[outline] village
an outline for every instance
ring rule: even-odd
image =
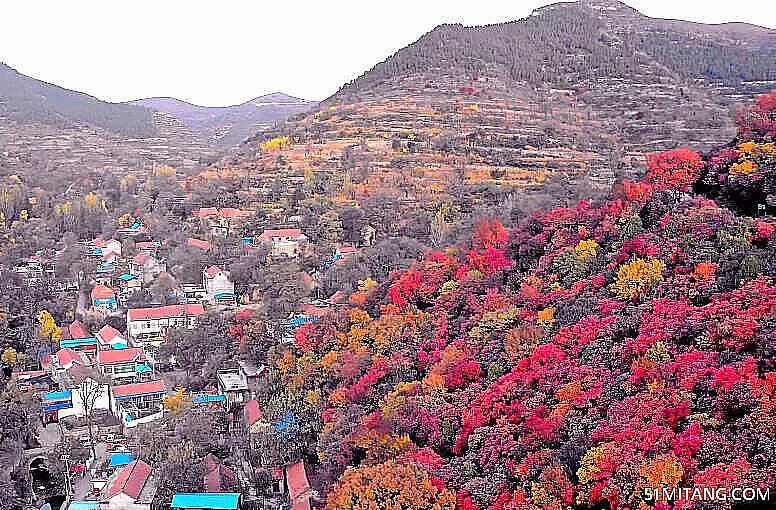
[[[158,295],[159,282],[174,281],[166,262],[167,240],[155,239],[150,229],[139,222],[117,230],[115,239],[96,238],[81,244],[83,257],[92,260],[93,272],[59,283],[60,292],[77,294],[73,321],[57,327],[48,312],[41,313],[41,331],[47,331],[49,346],[32,368],[28,362],[10,374],[16,388],[39,401],[41,448],[28,453],[33,482],[42,493],[48,490],[51,466],[46,465],[46,457],[55,451],[66,466],[64,502],[60,508],[74,510],[150,510],[158,486],[155,467],[140,458],[146,435],[162,434],[153,425],[184,405],[199,412],[229,416],[229,434],[250,438],[253,433],[284,424],[266,421],[255,397],[262,385],[264,367],[241,361],[237,367],[220,369],[200,392],[176,385],[176,357],[165,354],[163,348],[172,330],[196,330],[205,315],[248,316],[260,306],[260,296],[248,289],[239,296],[228,270],[214,265],[202,266],[199,280],[164,285],[160,300],[153,299],[147,306],[134,306],[138,294]],[[269,468],[271,490],[260,493],[250,485],[257,469],[242,452],[235,451],[239,463],[230,468],[210,453],[205,459],[201,492],[173,494],[172,509],[310,509],[315,494],[307,477],[304,460]],[[259,250],[267,259],[294,261],[312,249],[300,228],[277,228],[240,240],[245,251]],[[208,232],[210,241],[192,237],[185,240],[188,248],[205,251],[253,216],[254,212],[231,208],[198,208],[190,219]],[[312,295],[279,323],[278,342],[294,342],[294,329],[325,316],[331,308],[343,304],[343,292],[323,298]],[[11,269],[30,287],[53,276],[53,266],[43,255],[33,255]],[[352,261],[361,248],[375,243],[375,229],[369,227],[362,230],[359,246],[340,244],[320,267],[320,272]],[[304,274],[312,291],[320,274]]]

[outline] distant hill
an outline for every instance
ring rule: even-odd
[[[128,104],[141,106],[171,115],[183,121],[185,125],[213,143],[224,146],[238,143],[259,131],[272,126],[276,122],[296,114],[308,111],[314,107],[315,103],[280,93],[274,93],[258,97],[238,105],[223,107],[208,107],[195,105],[173,98],[165,97],[149,98],[132,101]]]
[[[78,124],[86,124],[119,134],[138,137],[156,136],[157,132],[152,113],[148,109],[133,105],[108,103],[83,93],[70,90],[23,75],[5,64],[0,63],[0,116],[21,123],[36,122],[64,127],[71,127]]]
[[[577,2],[557,3],[536,10],[527,18],[511,22],[479,27],[466,27],[462,25],[441,25],[343,87],[335,97],[358,95],[378,87],[390,86],[397,80],[416,78],[420,80],[445,77],[466,79],[475,74],[496,77],[537,86],[548,84],[567,87],[586,88],[595,87],[601,78],[639,79],[653,73],[650,68],[662,69],[662,78],[677,82],[681,80],[717,82],[736,88],[747,82],[776,79],[776,30],[740,23],[712,25],[682,21],[650,18],[617,0],[582,0]]]

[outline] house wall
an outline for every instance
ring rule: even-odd
[[[72,388],[72,408],[60,409],[58,415],[60,419],[69,416],[84,417],[86,414],[85,405],[81,397],[81,392],[76,388]],[[100,393],[94,403],[93,410],[108,410],[110,407],[110,397],[108,385],[102,384],[99,390]],[[83,384],[84,387],[93,386],[99,384],[91,379],[86,379]]]
[[[150,504],[145,504],[137,503],[125,494],[121,493],[115,496],[105,503],[100,503],[100,510],[150,510]]]

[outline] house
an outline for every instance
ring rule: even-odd
[[[109,325],[105,325],[98,331],[96,335],[99,347],[101,351],[115,349],[125,349],[128,345],[127,341],[119,331]]]
[[[240,503],[241,494],[237,493],[176,493],[173,497],[171,508],[175,509],[198,510],[236,510],[241,508]]]
[[[187,238],[187,245],[204,251],[209,251],[211,247],[209,242],[207,241],[194,238]]]
[[[138,342],[150,342],[156,344],[161,343],[169,328],[184,328],[192,329],[196,326],[198,317],[205,315],[203,304],[185,304],[183,305],[170,305],[158,307],[131,309],[127,311],[127,332],[131,340]]]
[[[100,250],[100,254],[104,257],[108,254],[112,253],[118,256],[122,256],[123,246],[121,241],[114,239],[104,240],[101,238],[96,238],[93,243],[94,248]]]
[[[240,369],[225,369],[217,371],[217,382],[219,393],[225,396],[226,400],[226,409],[231,410],[238,406],[242,406],[248,399],[250,391],[249,391],[247,379],[244,374]]]
[[[84,324],[79,320],[75,320],[68,326],[60,328],[60,333],[61,337],[60,344],[61,348],[71,349],[78,352],[86,353],[92,356],[97,352],[97,339],[89,333]]]
[[[150,510],[152,501],[156,491],[156,485],[152,475],[152,468],[146,463],[141,460],[136,460],[115,472],[109,479],[100,495],[100,510]]]
[[[111,410],[116,417],[126,419],[126,414],[131,415],[133,419],[149,412],[158,412],[162,410],[162,402],[163,398],[168,392],[165,384],[163,380],[155,380],[138,383],[115,386],[111,386]]]
[[[225,487],[232,487],[236,485],[238,481],[237,476],[233,470],[223,464],[223,462],[212,454],[208,454],[203,461],[204,468],[206,473],[203,478],[203,485],[206,492],[213,493],[220,493],[224,492]]]
[[[121,293],[123,299],[130,295],[134,294],[142,289],[142,282],[140,277],[136,275],[126,273],[118,276],[118,283]]]
[[[144,253],[139,253],[130,261],[129,268],[129,274],[140,278],[143,285],[149,284],[163,272],[167,270],[165,263],[159,261],[151,255]]]
[[[271,424],[263,419],[263,414],[258,403],[254,398],[246,403],[243,409],[243,413],[246,429],[249,434],[253,434],[261,431],[269,427]]]
[[[98,284],[93,287],[91,293],[92,307],[106,315],[108,313],[116,310],[118,305],[117,301],[116,292],[111,288],[105,285]]]
[[[133,225],[127,228],[122,228],[117,231],[118,234],[123,237],[138,238],[136,237],[144,236],[148,234],[148,229],[143,225],[139,223],[134,223]]]
[[[311,498],[315,496],[315,493],[310,485],[306,472],[304,461],[299,462],[286,466],[285,470],[286,478],[286,486],[287,486],[292,510],[311,510]]]
[[[202,286],[205,290],[205,299],[212,304],[228,305],[232,305],[236,304],[236,297],[234,293],[234,284],[229,278],[229,274],[216,266],[211,266],[203,270],[202,275]]]
[[[199,220],[210,229],[211,234],[227,236],[236,228],[243,226],[249,218],[255,216],[255,212],[248,210],[242,210],[234,208],[223,208],[219,209],[213,208],[201,208],[194,213],[194,217]]]
[[[34,391],[47,391],[54,386],[54,382],[49,373],[45,370],[38,370],[36,371],[16,371],[11,373],[11,380],[15,382],[18,390],[23,392]]]
[[[53,374],[55,378],[64,371],[70,369],[75,363],[84,366],[91,364],[84,353],[68,348],[62,348],[56,352],[56,354],[53,358],[53,362],[51,367],[53,370]]]
[[[307,241],[307,237],[302,233],[301,229],[275,229],[271,230],[264,230],[261,235],[256,239],[260,242],[271,242],[270,256],[276,258],[280,257],[295,258],[299,256],[300,252],[300,243]]]
[[[100,410],[108,410],[110,406],[109,391],[109,379],[105,378],[94,366],[84,366],[76,364],[66,371],[60,379],[60,386],[71,393],[70,406],[61,409],[58,413],[58,420],[68,416],[83,417],[89,412]]]
[[[117,349],[101,351],[97,354],[97,362],[101,372],[106,376],[111,378],[114,383],[127,383],[146,380],[151,376],[152,370],[147,363],[147,359],[144,348],[133,348]]]
[[[151,255],[155,254],[159,248],[161,244],[157,241],[148,241],[144,242],[137,242],[135,246],[139,252],[144,253]]]
[[[47,392],[41,395],[41,419],[44,424],[58,421],[60,413],[73,407],[72,400],[72,390],[59,390]]]

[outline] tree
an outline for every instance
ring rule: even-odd
[[[445,488],[440,488],[432,482],[428,474],[415,464],[402,464],[392,461],[381,464],[354,469],[349,467],[329,496],[326,510],[372,510],[377,508],[394,510],[454,510],[456,502],[456,496]]]
[[[697,152],[684,148],[680,148],[669,151],[649,154],[647,180],[652,183],[659,189],[675,190],[684,191],[697,180],[704,165],[702,158]]]
[[[45,340],[48,340],[49,344],[58,344],[61,339],[61,334],[60,329],[55,322],[53,316],[48,311],[44,310],[38,314],[38,319],[39,327],[38,332],[39,336]]]
[[[75,391],[79,399],[83,405],[89,435],[93,458],[96,458],[95,441],[93,430],[93,412],[99,399],[107,395],[109,380],[103,376],[93,368],[88,368],[74,380],[72,381],[75,385]]]

